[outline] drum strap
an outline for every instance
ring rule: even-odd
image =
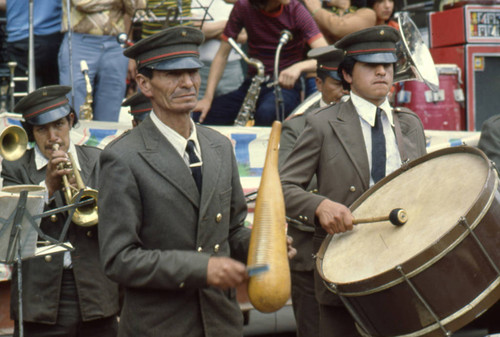
[[[401,129],[400,123],[397,115],[395,111],[393,109],[393,118],[395,131],[395,135],[399,150],[402,163],[403,163],[407,162],[409,158],[406,155],[404,147],[404,142],[402,134]]]

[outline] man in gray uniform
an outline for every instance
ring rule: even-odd
[[[395,43],[400,39],[399,31],[387,26],[377,26],[350,34],[336,43],[335,47],[345,50],[345,57],[339,67],[345,88],[350,88],[350,99],[319,110],[306,118],[306,125],[281,170],[281,178],[288,216],[314,225],[313,250],[317,252],[326,234],[351,230],[353,217],[348,207],[365,191],[384,176],[400,167],[402,162],[415,159],[425,154],[425,139],[422,124],[417,115],[409,111],[396,111],[391,108],[387,96],[393,83],[394,65],[397,60]],[[320,305],[320,336],[336,337],[359,336],[353,320],[338,298],[328,290],[316,270],[315,275],[315,293]],[[307,187],[315,173],[317,177],[318,194],[309,193]]]
[[[65,239],[74,246],[75,251],[47,255],[28,259],[22,262],[22,286],[24,335],[41,337],[50,336],[116,336],[117,329],[118,297],[118,286],[105,276],[100,263],[97,235],[97,226],[84,227],[71,222]],[[66,202],[63,191],[62,176],[73,172],[69,169],[59,168],[59,164],[67,162],[69,152],[73,156],[77,167],[86,186],[96,187],[99,170],[98,159],[101,151],[95,147],[75,145],[70,141],[70,131],[77,121],[77,117],[66,97],[71,87],[55,85],[40,88],[22,99],[14,108],[15,112],[22,113],[25,121],[23,126],[27,133],[29,140],[35,142],[34,148],[28,150],[19,160],[10,162],[5,160],[2,163],[3,186],[28,184],[46,186],[48,194],[47,210],[64,206]],[[46,235],[58,239],[62,232],[67,217],[67,213],[59,213],[42,219],[40,228]],[[11,315],[14,320],[19,320],[17,282],[17,272],[13,271]],[[58,151],[53,148],[54,144],[60,145]],[[16,323],[15,336],[19,333]]]
[[[99,214],[100,220],[99,237],[102,260],[106,274],[124,287],[124,301],[120,319],[119,336],[242,336],[243,316],[236,300],[235,287],[248,278],[245,266],[251,231],[243,226],[247,209],[232,145],[229,139],[212,129],[194,124],[189,114],[196,105],[200,78],[198,70],[203,64],[199,61],[198,46],[203,42],[203,33],[191,27],[171,27],[142,40],[123,52],[126,56],[136,60],[138,71],[136,81],[142,93],[151,100],[153,110],[143,122],[108,145],[101,155]]]

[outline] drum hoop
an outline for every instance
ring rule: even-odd
[[[489,172],[483,188],[491,184],[493,178],[493,192],[498,189],[499,179],[494,170],[490,161],[483,152],[475,148],[468,146],[459,146],[455,147],[438,150],[412,161],[384,178],[363,194],[349,207],[353,211],[372,194],[383,186],[388,181],[408,170],[424,162],[440,157],[444,154],[467,153],[471,153],[479,156],[489,163]],[[390,281],[364,291],[343,291],[339,290],[335,283],[327,278],[323,272],[323,257],[334,235],[328,234],[317,253],[316,265],[318,272],[329,290],[338,295],[351,297],[358,296],[362,296],[378,292],[392,287],[405,281],[404,276],[392,277]],[[405,276],[410,278],[420,273],[430,267],[445,256],[466,238],[470,233],[467,228],[457,226],[462,221],[458,221],[447,234],[440,239],[444,239],[463,228],[463,232],[450,243],[446,249],[434,256],[426,262],[410,270]],[[473,222],[469,224],[471,230],[477,226],[489,210],[492,203],[495,198],[495,193],[490,193],[485,205],[479,213],[475,217]],[[374,275],[363,281],[372,280],[383,280],[397,269],[393,268],[376,275]],[[421,255],[429,249],[425,249],[402,264],[399,267],[403,268],[412,262],[417,257]],[[461,219],[465,219],[466,217],[479,202],[481,197],[485,191],[483,190],[471,207]],[[358,281],[352,284],[359,283]]]

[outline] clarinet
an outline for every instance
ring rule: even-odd
[[[235,126],[254,126],[254,114],[262,83],[264,83],[267,79],[265,75],[265,69],[262,62],[254,58],[250,58],[246,55],[232,38],[228,38],[228,43],[239,53],[247,64],[255,66],[257,70],[257,74],[252,79],[252,81],[234,123]]]

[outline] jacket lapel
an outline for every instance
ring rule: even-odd
[[[349,101],[339,105],[339,108],[330,121],[330,123],[339,140],[344,148],[363,183],[363,187],[367,189],[369,187],[370,175],[368,159],[359,117],[350,99]]]
[[[199,207],[199,202],[200,196],[193,178],[189,169],[181,157],[167,139],[161,133],[154,124],[150,118],[146,118],[138,127],[141,133],[145,148],[145,151],[140,154],[149,165],[154,169],[165,179],[197,207]]]
[[[202,218],[206,212],[210,203],[210,201],[213,197],[214,192],[218,183],[220,168],[224,159],[220,152],[220,145],[214,142],[209,138],[207,136],[204,128],[197,127],[198,136],[201,149],[203,165],[202,166],[202,174],[203,178],[202,185],[202,189],[200,207],[200,218]]]

